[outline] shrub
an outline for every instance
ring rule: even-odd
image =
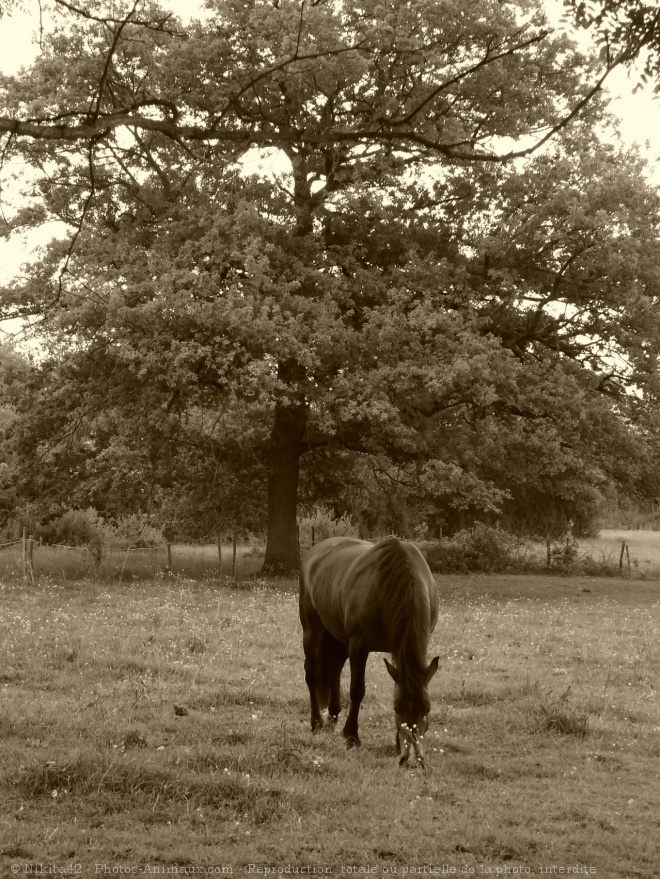
[[[107,523],[92,507],[85,510],[70,510],[37,530],[44,542],[48,544],[59,544],[71,547],[83,547],[91,553],[97,566],[100,565],[103,553],[113,549],[124,549],[128,546],[135,548],[151,548],[164,545],[165,540],[160,530],[148,524],[145,516],[133,515],[120,519],[114,524]]]
[[[85,510],[69,510],[61,516],[38,529],[40,536],[45,543],[77,547],[82,546],[89,550],[98,565],[100,563],[103,548],[112,540],[112,529],[106,524],[101,516],[92,507]]]
[[[299,538],[301,546],[307,547],[329,537],[338,536],[345,536],[358,537],[358,527],[347,514],[336,518],[331,511],[322,506],[315,506],[309,514],[300,519],[299,526]]]
[[[437,573],[453,573],[486,572],[497,573],[522,569],[521,550],[523,545],[519,539],[498,528],[494,528],[478,522],[473,527],[456,533],[451,539],[427,544],[422,547],[423,551],[431,570]]]
[[[124,547],[128,545],[134,548],[151,548],[162,546],[166,542],[162,531],[149,523],[145,515],[134,514],[129,516],[120,518],[113,526],[106,526],[110,531],[109,537],[114,545]]]

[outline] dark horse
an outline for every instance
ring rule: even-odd
[[[343,732],[348,744],[359,745],[358,714],[365,691],[365,670],[368,654],[375,651],[392,653],[393,665],[385,659],[386,666],[395,683],[394,706],[397,727],[396,746],[402,765],[406,763],[412,746],[418,763],[424,764],[424,743],[430,707],[428,684],[438,668],[438,656],[426,665],[428,641],[438,617],[438,599],[435,581],[421,552],[412,544],[390,537],[374,545],[366,541],[335,536],[313,547],[303,565],[300,577],[300,618],[302,623],[306,681],[310,694],[312,731],[323,727],[321,712],[327,707],[330,723],[335,723],[340,710],[340,675],[346,660],[350,661],[350,707]]]

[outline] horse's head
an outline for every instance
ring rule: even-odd
[[[421,669],[413,680],[404,681],[399,669],[394,666],[386,659],[384,660],[388,671],[395,683],[394,706],[397,729],[397,752],[401,755],[398,763],[402,766],[406,764],[412,748],[417,763],[420,767],[424,767],[425,755],[425,740],[428,727],[428,717],[430,709],[430,699],[428,693],[428,684],[438,670],[439,657],[435,657],[426,669]]]

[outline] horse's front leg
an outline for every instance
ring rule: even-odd
[[[349,643],[350,687],[350,708],[343,731],[348,746],[360,745],[358,730],[358,716],[361,703],[364,697],[366,688],[365,679],[366,662],[369,652],[359,640],[351,639]]]

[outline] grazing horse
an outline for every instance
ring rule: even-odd
[[[424,764],[424,743],[430,707],[428,684],[438,668],[438,656],[426,665],[428,640],[438,618],[438,599],[435,581],[421,552],[413,544],[389,537],[376,544],[352,538],[336,537],[322,541],[312,548],[301,569],[299,607],[302,626],[306,681],[310,694],[312,731],[323,727],[322,712],[327,706],[330,722],[334,724],[340,711],[340,675],[346,660],[350,662],[350,708],[343,731],[348,745],[359,745],[358,714],[365,691],[365,671],[368,654],[375,651],[391,653],[394,665],[385,659],[387,670],[395,682],[394,707],[396,722],[396,747],[401,766],[406,763],[412,747],[418,764]]]

